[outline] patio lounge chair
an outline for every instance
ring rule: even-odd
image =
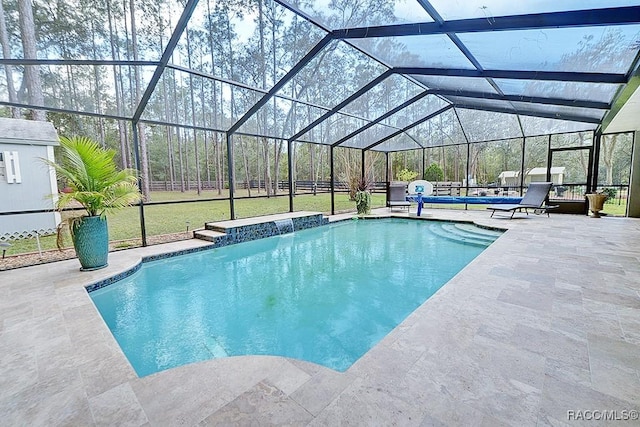
[[[391,182],[389,185],[389,195],[387,201],[387,205],[391,211],[392,210],[397,207],[404,208],[408,211],[411,204],[410,202],[406,200],[406,184],[403,182]]]
[[[511,217],[512,219],[516,211],[522,211],[523,208],[528,216],[528,209],[538,210],[542,210],[548,213],[547,209],[552,208],[543,206],[550,190],[553,184],[552,182],[535,182],[529,184],[527,191],[519,204],[513,204],[491,205],[486,208],[492,210],[491,218],[496,211],[507,212],[511,212]]]

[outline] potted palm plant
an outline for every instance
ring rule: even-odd
[[[371,194],[369,190],[370,184],[367,178],[362,177],[358,180],[354,199],[356,203],[356,207],[358,215],[369,214],[371,209]]]
[[[69,217],[58,226],[58,248],[62,246],[62,231],[65,225],[69,228],[76,253],[81,264],[81,271],[96,270],[107,266],[109,244],[106,214],[133,204],[142,199],[137,184],[137,171],[130,169],[119,170],[114,160],[115,151],[102,148],[97,142],[85,137],[60,137],[61,150],[59,163],[41,159],[54,168],[59,177],[66,181],[67,190],[57,195],[56,208],[60,210],[69,206],[82,206],[86,211],[86,215]]]

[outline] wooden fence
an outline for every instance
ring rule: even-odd
[[[330,181],[297,180],[295,183],[296,192],[326,192],[330,191]],[[171,184],[167,181],[154,181],[150,183],[150,191],[171,191]],[[201,189],[206,190],[217,190],[216,182],[211,182],[201,181]],[[265,181],[252,180],[248,183],[251,189],[265,188]],[[386,182],[374,182],[371,187],[373,191],[386,191]],[[288,191],[289,187],[288,181],[277,181],[279,191]],[[335,182],[335,191],[348,191],[347,185],[342,182]],[[247,181],[236,181],[236,188],[243,189],[248,189]],[[197,181],[189,181],[188,189],[197,189]],[[179,191],[181,187],[179,182],[174,182],[173,191]],[[223,188],[228,188],[228,182],[223,182]],[[185,182],[185,188],[188,186]]]

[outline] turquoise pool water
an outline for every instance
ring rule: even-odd
[[[348,221],[197,253],[146,263],[133,276],[89,294],[139,376],[202,360],[239,355],[277,355],[311,361],[343,372],[483,250],[500,233],[463,224],[414,220],[387,219]]]

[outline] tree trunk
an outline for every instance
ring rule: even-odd
[[[175,191],[175,182],[176,178],[175,165],[175,157],[172,134],[173,136],[172,128],[167,127],[166,131],[167,149],[168,173],[167,179],[169,179],[170,183],[169,188],[171,191]],[[165,110],[165,119],[168,124],[171,120],[170,114],[171,106],[169,96],[170,95],[169,90],[167,87],[167,82],[168,78],[162,78],[162,92]],[[162,36],[159,40],[162,46]]]
[[[220,141],[219,134],[216,132],[214,135],[214,145],[216,168],[216,181],[217,193],[221,196],[224,183],[223,182],[223,174],[222,147],[221,149],[222,142]]]
[[[67,92],[67,96],[70,102],[71,110],[78,110],[77,100],[78,98],[75,84],[75,80],[72,67],[69,65],[65,65],[66,74]],[[68,59],[70,55],[66,52],[66,48],[63,48],[63,57]]]
[[[602,144],[601,157],[605,165],[606,171],[606,185],[613,185],[613,167],[614,163],[613,160],[613,156],[617,142],[618,136],[617,134],[609,136],[608,140],[603,135],[602,140]]]
[[[0,42],[2,45],[2,50],[3,58],[7,59],[11,59],[11,53],[10,44],[2,2],[0,0]],[[10,102],[17,103],[18,99],[17,93],[13,81],[13,66],[6,64],[4,65],[7,84],[7,89]],[[15,107],[10,107],[12,118],[21,118],[21,113],[19,108]]]
[[[32,7],[30,0],[18,0],[19,16],[20,27],[24,56],[25,59],[37,59],[37,48],[35,32],[35,26]],[[44,97],[43,97],[39,66],[35,65],[24,65],[24,76],[26,83],[30,104],[36,106],[44,106]],[[46,121],[46,114],[45,110],[35,109],[31,111],[34,120],[42,121]]]
[[[296,190],[297,176],[297,154],[298,148],[296,144],[292,142],[291,147],[291,151],[287,151],[287,156],[291,156],[291,160],[292,170],[288,171],[291,176],[292,188],[289,188],[290,193],[295,195]]]
[[[274,142],[274,196],[278,193],[279,188],[278,187],[279,180],[280,164],[283,144],[282,140],[277,141],[279,142]]]
[[[129,106],[135,109],[135,103],[131,94],[135,94],[134,79],[132,76],[132,67],[128,67],[128,84],[129,88],[128,92],[125,91],[125,82],[121,81],[121,93],[123,96],[123,106],[124,102],[125,93],[129,94]],[[123,0],[122,4],[123,15],[122,15],[124,23],[125,33],[126,59],[130,61],[130,44],[129,33],[127,25],[128,22],[127,17],[127,0]],[[128,134],[125,134],[126,149],[128,160],[128,167],[130,168],[134,166],[132,156],[131,142]]]
[[[229,175],[229,169],[233,166],[228,163],[232,160],[225,157],[226,150],[227,138],[227,134],[221,134],[225,136],[218,141],[217,142],[217,167],[219,182],[219,195],[224,187],[225,180],[224,179],[224,165],[227,164],[227,179]],[[224,110],[223,95],[222,86],[219,92],[220,103],[220,107],[221,115]]]
[[[316,144],[309,144],[309,173],[312,180],[312,190],[314,195],[316,195],[317,187],[317,178],[315,170],[316,167],[315,164]]]
[[[256,147],[258,152],[256,153],[257,173],[257,190],[258,194],[260,194],[262,186],[262,169],[261,156],[259,150],[259,141],[260,140],[256,139]]]
[[[259,37],[260,65],[261,67],[260,72],[262,79],[262,88],[265,89],[266,87],[266,64],[265,57],[264,34],[264,19],[263,4],[263,0],[258,0],[258,21]]]
[[[182,147],[184,150],[183,157],[185,173],[186,191],[191,191],[190,173],[189,144],[188,134],[185,129]],[[181,106],[187,106],[184,98],[184,84],[181,77],[180,93],[181,101]],[[182,119],[185,124],[188,120],[187,114],[188,114],[186,107],[184,109],[184,115]]]
[[[200,168],[199,153],[197,139],[197,132],[195,128],[196,124],[195,101],[193,78],[193,74],[189,73],[190,97],[192,123],[194,127],[193,131],[195,162],[196,186],[197,194],[200,195],[202,188],[200,173]],[[186,30],[187,57],[189,69],[192,69],[192,61],[191,59],[192,55],[190,39],[190,32],[188,27],[184,30]]]
[[[276,8],[275,2],[271,2],[271,15],[272,19],[271,26],[271,31],[272,75],[273,81],[275,82],[277,74],[277,70],[276,39],[275,35],[276,33],[276,27],[275,6]],[[278,194],[278,183],[280,178],[279,174],[280,170],[280,164],[282,156],[283,143],[281,139],[275,145],[274,165],[275,183],[274,194]],[[277,102],[275,98],[273,98],[273,124],[277,123]],[[295,104],[292,104],[290,111],[294,109]],[[283,132],[286,128],[286,123],[283,127]],[[294,171],[288,171],[288,174],[292,174]],[[293,189],[289,190],[293,192]]]
[[[455,148],[454,163],[453,168],[454,166],[454,181],[460,181],[459,176],[459,150],[457,145]]]
[[[267,197],[270,197],[272,194],[272,185],[271,166],[269,162],[269,142],[266,137],[262,137],[262,146],[263,144],[262,150],[264,170],[264,181],[265,189],[267,193]]]
[[[217,131],[213,136],[213,140],[215,171],[215,181],[218,195],[221,195],[223,181],[221,152],[218,141],[219,139]],[[214,52],[215,52],[215,48],[213,40],[213,33],[211,30],[213,27],[213,23],[211,19],[211,4],[210,0],[207,0],[207,17],[209,25],[209,33],[208,37],[211,60],[211,71],[215,76],[216,62]],[[218,129],[218,110],[217,105],[217,81],[212,81],[212,100],[211,105],[213,108],[213,125],[214,129]],[[223,111],[222,107],[219,111]]]
[[[178,148],[179,159],[180,179],[180,191],[184,193],[186,189],[185,186],[185,170],[183,156],[182,147],[181,128],[176,128]]]
[[[169,189],[172,191],[175,191],[175,159],[173,145],[172,136],[172,132],[171,128],[167,128],[166,132],[167,138],[167,144],[168,166],[168,178],[170,181]]]
[[[248,196],[251,197],[250,173],[249,170],[249,161],[246,146],[245,148],[246,142],[246,137],[241,135],[240,139],[240,143],[241,155],[243,159],[243,167],[245,175],[245,184],[247,191]]]
[[[127,137],[125,123],[121,120],[117,120],[121,160],[121,167],[126,169],[129,165],[129,154],[127,150]],[[113,27],[111,8],[111,1],[107,0],[106,2],[109,30],[109,37],[112,59],[119,60],[120,56],[117,46],[117,38],[118,40],[117,30]],[[115,89],[116,106],[117,116],[123,116],[122,78],[122,74],[118,66],[113,66],[114,83]]]
[[[96,111],[100,116],[98,123],[99,128],[100,142],[103,148],[106,148],[106,142],[104,124],[104,119],[102,116],[102,109],[101,98],[99,68],[98,64],[93,66],[94,88],[94,94],[96,106]],[[92,50],[94,58],[98,58],[99,54],[98,56],[95,40],[95,36],[96,32],[95,24],[92,20],[91,24],[92,34]]]
[[[206,178],[207,188],[211,188],[210,158],[209,154],[208,131],[204,131],[204,146],[205,162]],[[204,92],[205,82],[203,78],[200,95],[202,106],[202,115],[203,125],[207,126],[206,125],[205,90]],[[201,68],[203,68],[202,65],[201,63]]]
[[[149,200],[150,194],[149,179],[150,179],[145,129],[143,124],[138,122],[137,124],[138,130],[138,139],[140,159],[140,174],[142,182],[142,192],[145,199]],[[135,16],[135,4],[134,0],[130,0],[129,6],[130,10],[131,37],[132,51],[134,61],[138,61],[139,57],[137,43],[137,34]],[[140,73],[137,67],[134,68],[135,86],[136,109],[141,99],[141,90]]]

